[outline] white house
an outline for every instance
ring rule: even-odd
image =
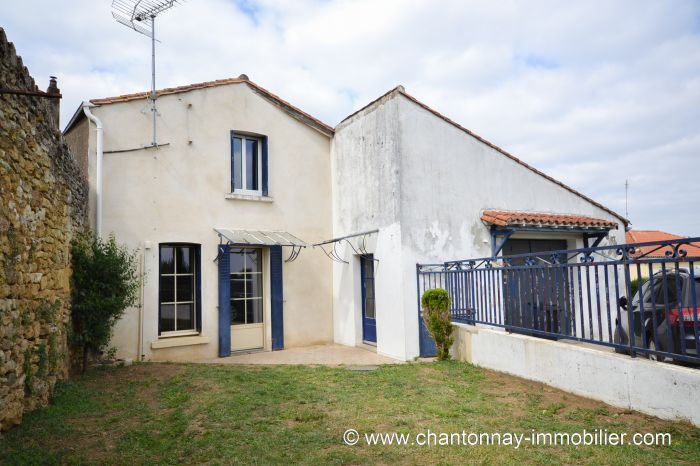
[[[63,132],[90,180],[92,218],[103,234],[113,233],[120,242],[140,251],[145,280],[139,305],[124,314],[112,339],[121,357],[161,360],[191,360],[227,356],[236,351],[269,350],[331,342],[364,347],[404,361],[419,356],[416,263],[490,255],[501,250],[512,252],[579,247],[589,240],[623,243],[626,219],[528,165],[419,102],[399,86],[331,128],[242,76],[238,78],[160,90],[157,101],[157,147],[151,146],[150,104],[145,93],[92,100],[87,112],[80,108]],[[99,157],[96,122],[103,128],[103,157]],[[103,159],[102,177],[96,172],[99,159]]]

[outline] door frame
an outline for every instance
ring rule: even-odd
[[[232,249],[261,249],[262,281],[262,322],[258,324],[238,324],[239,329],[243,330],[260,326],[262,330],[262,346],[258,347],[243,348],[234,350],[235,336],[234,325],[230,322],[230,350],[232,354],[253,351],[269,351],[271,348],[271,294],[270,271],[270,248],[262,245],[229,245],[229,255]],[[229,271],[229,277],[231,272]]]

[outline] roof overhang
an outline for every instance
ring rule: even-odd
[[[300,109],[252,81],[246,75],[242,75],[237,78],[224,79],[190,84],[182,86],[160,89],[156,91],[158,97],[228,85],[239,84],[245,84],[255,93],[273,104],[292,117],[330,138],[334,133],[334,128]],[[148,99],[150,95],[150,91],[89,100],[94,105],[99,106]],[[64,134],[70,130],[81,117],[74,115],[64,129]]]
[[[219,236],[222,242],[230,245],[249,246],[280,246],[300,248],[309,246],[309,244],[290,233],[283,231],[242,230],[235,230],[219,228],[214,229]]]
[[[480,219],[488,226],[499,229],[533,230],[552,231],[586,232],[597,231],[602,232],[618,228],[618,224],[614,221],[578,215],[515,211],[495,210],[483,210]]]
[[[74,125],[75,125],[84,118],[86,118],[84,114],[83,107],[82,101],[81,103],[73,114],[71,118],[61,133],[64,135],[72,129]]]

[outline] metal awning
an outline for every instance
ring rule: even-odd
[[[307,247],[308,244],[290,233],[283,231],[237,230],[236,230],[214,228],[222,241],[229,244],[242,245],[282,246],[297,248]]]

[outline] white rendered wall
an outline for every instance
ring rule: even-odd
[[[333,211],[333,237],[339,237],[376,229],[380,232],[367,236],[366,250],[377,259],[375,266],[376,322],[377,326],[377,353],[404,360],[406,355],[407,333],[403,330],[405,325],[401,231],[398,221],[400,192],[397,101],[388,99],[379,112],[372,112],[348,125],[335,135],[332,146]],[[361,303],[359,256],[345,243],[339,243],[337,250],[349,264],[337,263],[333,264],[334,338],[337,343],[353,346],[362,344]],[[354,248],[359,250],[358,237],[353,240]]]
[[[430,263],[492,255],[490,232],[480,219],[482,209],[495,209],[578,214],[615,221],[620,225],[606,242],[624,243],[624,230],[620,219],[518,163],[421,107],[396,90],[372,105],[338,125],[332,144],[333,176],[333,224],[336,237],[376,228],[398,228],[396,249],[384,252],[401,263],[399,273],[388,280],[376,279],[377,294],[393,298],[383,303],[377,302],[377,319],[391,321],[391,333],[382,335],[378,332],[378,349],[382,348],[382,339],[387,338],[389,348],[404,348],[398,353],[386,353],[402,359],[418,357],[418,312],[415,263]],[[347,266],[338,263],[334,267],[334,334],[337,342],[351,344],[354,338],[345,335],[345,328],[355,328],[361,314],[350,304],[354,283],[346,277],[354,273]],[[514,237],[565,239],[570,247],[582,247],[581,235],[561,234],[522,234]]]
[[[456,339],[451,352],[456,359],[550,385],[578,395],[602,401],[617,407],[636,410],[665,419],[686,420],[700,427],[700,405],[691,401],[697,399],[697,391],[700,386],[700,370],[616,354],[611,351],[585,347],[574,344],[545,340],[522,335],[508,334],[502,331],[457,324]]]
[[[243,84],[234,84],[161,97],[158,101],[158,142],[170,144],[162,148],[105,154],[103,220],[105,235],[114,233],[118,241],[134,249],[143,247],[145,241],[153,245],[146,253],[146,276],[143,305],[144,319],[144,351],[147,358],[157,360],[191,360],[216,357],[218,346],[218,269],[214,261],[219,240],[213,228],[287,231],[309,242],[331,238],[330,142],[328,137],[293,118]],[[201,244],[202,332],[209,342],[190,346],[151,350],[151,342],[158,342],[158,243],[185,242]],[[332,265],[320,250],[306,248],[296,261],[283,265],[285,347],[332,342]],[[254,133],[269,136],[269,192],[272,202],[229,199],[225,195],[230,192],[230,130]],[[105,126],[105,151],[135,149],[151,141],[150,115],[146,99],[93,108]],[[131,307],[117,324],[112,342],[121,357],[137,358],[138,340],[138,309]],[[94,131],[91,127],[90,146],[91,186],[94,186]],[[267,318],[266,347],[270,348],[269,322]],[[266,298],[265,314],[269,317],[269,303]],[[94,210],[94,188],[91,205]]]

